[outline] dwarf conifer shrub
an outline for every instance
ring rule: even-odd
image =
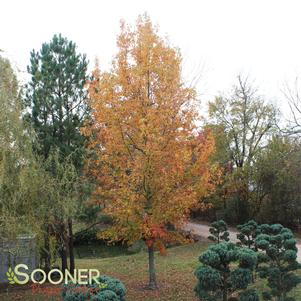
[[[199,258],[202,265],[196,269],[195,274],[198,280],[198,283],[195,289],[196,294],[199,299],[205,301],[219,301],[217,300],[229,301],[235,299],[232,294],[239,295],[237,300],[248,301],[259,301],[257,291],[251,290],[247,290],[248,286],[252,281],[252,273],[257,263],[257,254],[253,250],[245,248],[241,248],[232,243],[226,242],[221,243],[209,246],[208,250],[203,253]]]
[[[239,231],[239,233],[237,235],[238,240],[240,241],[240,245],[248,247],[248,248],[256,250],[255,241],[256,237],[260,234],[260,226],[253,220],[251,220],[246,223],[241,225],[238,225],[237,228]]]
[[[255,241],[256,246],[261,250],[258,257],[259,265],[257,269],[261,278],[266,278],[270,290],[263,292],[263,296],[264,300],[289,301],[294,301],[295,299],[288,296],[289,292],[297,286],[301,282],[301,278],[295,273],[297,269],[300,269],[300,265],[297,261],[297,252],[296,241],[292,232],[290,229],[286,228],[279,224],[270,225],[264,224],[260,226],[262,234],[258,235]]]
[[[64,286],[62,292],[63,301],[83,301],[87,300],[100,301],[125,301],[125,297],[126,291],[125,287],[122,282],[114,278],[103,275],[97,279],[100,284],[94,283],[86,285],[70,284]]]
[[[259,301],[259,297],[258,292],[254,289],[248,289],[250,290],[243,291],[240,295],[238,300],[241,301]]]
[[[226,222],[222,220],[219,220],[211,223],[211,227],[209,229],[210,234],[207,238],[217,243],[221,243],[219,242],[224,241],[226,242],[229,241],[229,235],[228,228]]]

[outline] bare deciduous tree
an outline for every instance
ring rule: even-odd
[[[286,99],[290,109],[290,116],[288,120],[287,119],[288,123],[285,129],[281,130],[285,133],[291,135],[295,135],[300,136],[301,134],[301,102],[300,89],[300,85],[298,77],[297,76],[292,87],[287,83],[286,83],[284,88],[282,91]]]

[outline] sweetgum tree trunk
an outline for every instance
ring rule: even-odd
[[[149,288],[153,290],[157,289],[156,273],[155,268],[155,260],[154,256],[155,256],[154,252],[154,248],[153,246],[149,246],[148,248],[149,266]]]

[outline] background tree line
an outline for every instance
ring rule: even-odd
[[[271,223],[278,222],[288,226],[295,227],[300,223],[300,165],[301,160],[298,115],[299,101],[296,93],[286,97],[295,118],[286,122],[277,107],[261,96],[256,88],[252,85],[248,79],[240,75],[237,80],[229,95],[221,95],[209,102],[209,115],[204,126],[210,128],[215,137],[217,148],[216,152],[212,160],[218,163],[222,171],[222,178],[215,192],[206,200],[214,205],[210,210],[202,213],[196,211],[195,216],[199,214],[203,217],[216,218],[223,218],[231,223],[242,223],[249,219],[255,219],[260,222],[267,222]]]

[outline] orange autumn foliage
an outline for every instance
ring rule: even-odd
[[[90,147],[95,153],[95,158],[87,162],[87,172],[95,177],[98,185],[94,192],[93,201],[103,206],[103,212],[114,218],[114,224],[104,235],[114,241],[124,240],[130,243],[142,239],[149,245],[157,246],[164,253],[163,242],[179,238],[175,231],[169,231],[180,226],[188,216],[190,209],[198,204],[200,199],[208,194],[215,187],[212,175],[216,172],[209,159],[215,148],[213,136],[208,132],[198,135],[196,122],[199,118],[195,90],[184,86],[181,76],[181,57],[178,50],[169,46],[168,42],[158,36],[157,31],[152,25],[148,17],[142,17],[137,22],[136,31],[122,23],[117,43],[119,51],[113,62],[110,72],[101,72],[97,67],[94,72],[94,79],[89,84],[89,99],[92,110],[92,122],[82,130],[85,135],[91,137]]]

